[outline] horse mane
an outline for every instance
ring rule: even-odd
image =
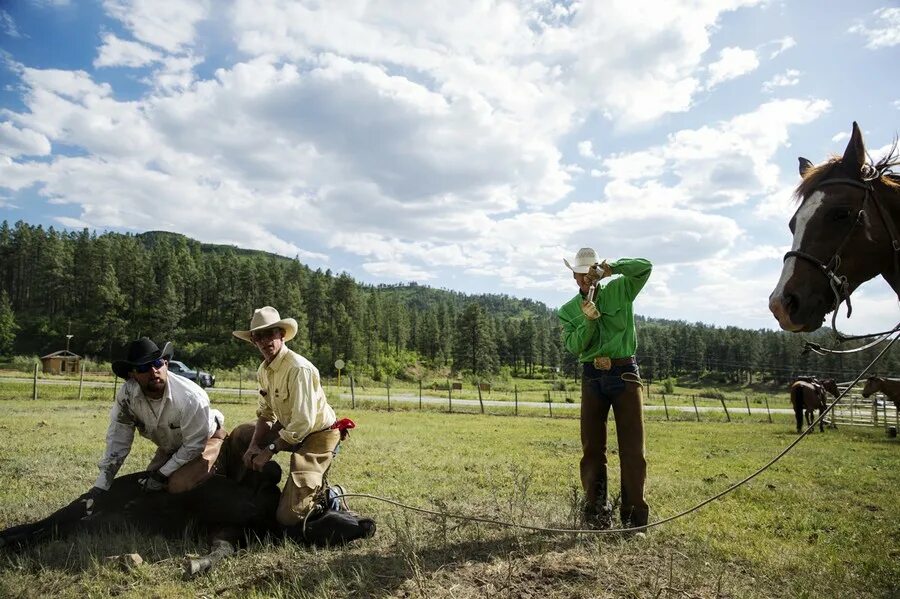
[[[861,169],[878,175],[875,179],[895,191],[900,189],[900,174],[891,173],[892,167],[900,166],[900,148],[898,148],[898,139],[896,136],[887,154],[874,163],[869,162]],[[841,161],[841,157],[833,154],[826,162],[812,167],[805,173],[802,180],[793,193],[795,200],[802,202],[825,180],[829,177],[832,171]]]

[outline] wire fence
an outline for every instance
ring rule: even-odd
[[[423,410],[464,413],[578,418],[580,403],[580,390],[547,388],[543,389],[520,389],[515,385],[498,388],[490,383],[464,383],[451,380],[420,382],[414,387],[393,385],[390,380],[360,385],[349,375],[340,386],[334,379],[324,380],[327,397],[332,404],[343,409],[365,408],[395,410]],[[747,393],[737,397],[716,392],[666,393],[645,385],[644,408],[648,418],[669,421],[704,421],[729,422],[749,419],[771,423],[793,413],[787,392],[780,394]],[[31,377],[0,377],[0,383],[29,384],[29,397],[34,400],[45,397],[77,399],[113,399],[120,383],[117,379],[98,380],[83,370],[77,377],[42,376],[36,366]],[[893,402],[880,393],[864,399],[858,391],[850,390],[824,421],[833,426],[844,425],[882,427],[893,437],[900,428],[900,414]],[[256,404],[258,396],[256,385],[239,376],[236,387],[211,387],[206,389],[214,403]],[[840,390],[844,391],[850,383],[839,383]]]

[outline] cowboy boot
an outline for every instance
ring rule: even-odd
[[[607,499],[607,480],[605,475],[596,481],[595,486],[595,500],[592,502],[586,502],[584,508],[584,519],[587,526],[594,529],[607,529],[611,527],[612,521],[612,508]]]

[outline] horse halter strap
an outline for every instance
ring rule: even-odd
[[[807,261],[814,265],[827,279],[835,297],[835,301],[832,319],[832,328],[839,339],[845,340],[869,337],[873,335],[851,336],[846,336],[837,331],[836,320],[839,305],[846,301],[848,309],[847,313],[848,319],[853,311],[850,299],[849,284],[846,276],[839,275],[835,272],[841,267],[841,253],[857,227],[863,224],[865,217],[865,208],[870,199],[875,206],[884,224],[891,241],[895,278],[900,274],[900,235],[881,204],[875,195],[872,179],[859,180],[847,178],[833,178],[821,182],[818,187],[829,185],[847,185],[863,189],[865,193],[863,201],[863,207],[858,211],[856,219],[852,226],[836,249],[834,254],[827,264],[807,253],[797,250],[790,250],[784,255],[784,260],[793,257]],[[876,177],[882,175],[878,173]]]

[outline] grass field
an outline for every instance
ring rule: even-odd
[[[175,541],[128,532],[46,544],[20,555],[0,555],[0,596],[319,597],[900,597],[900,443],[881,430],[843,428],[809,436],[775,466],[736,491],[690,515],[652,530],[646,537],[550,535],[424,516],[370,500],[350,499],[354,510],[377,519],[377,537],[341,550],[310,550],[292,545],[254,545],[224,563],[210,576],[190,582],[179,581],[179,565],[184,552],[198,552],[202,546],[188,539]],[[352,417],[359,425],[343,448],[329,478],[353,491],[383,496],[423,507],[541,526],[573,526],[579,450],[577,419],[358,409],[341,408],[341,415]],[[0,395],[0,527],[42,517],[88,489],[95,476],[111,400],[77,401],[55,397],[32,402],[8,390]],[[647,421],[648,497],[652,522],[684,511],[756,470],[795,438],[790,420],[784,416],[773,424],[752,419],[736,422]],[[146,564],[127,572],[102,562],[104,555],[139,552]],[[250,402],[219,403],[231,426],[254,417]],[[123,472],[138,470],[150,459],[153,447],[139,438]],[[614,447],[610,456],[611,489],[617,488],[618,462]]]

